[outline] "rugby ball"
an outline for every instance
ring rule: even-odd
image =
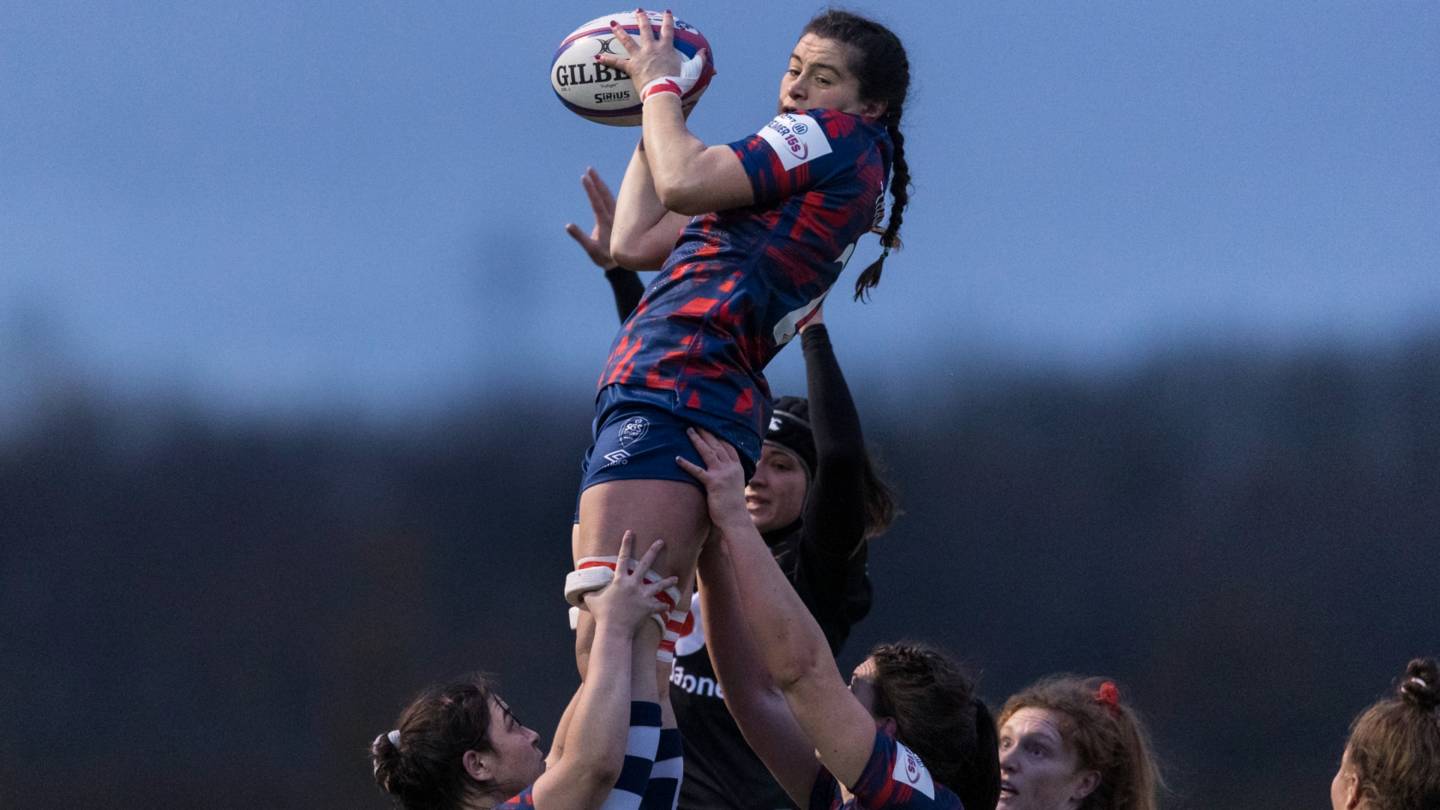
[[[620,23],[624,31],[635,37],[640,35],[634,9],[603,16],[582,24],[562,40],[552,60],[551,75],[552,88],[562,103],[580,116],[599,123],[617,126],[637,126],[641,124],[642,105],[638,92],[627,73],[598,63],[595,58],[597,54],[608,53],[624,58],[626,51],[615,39],[610,27],[611,19]],[[714,57],[705,38],[695,27],[677,19],[675,23],[674,45],[684,58],[693,57],[701,48],[707,51],[704,71],[694,87],[683,97],[682,102],[687,109],[693,106],[705,90],[714,74]],[[646,11],[657,34],[663,18],[661,12]]]

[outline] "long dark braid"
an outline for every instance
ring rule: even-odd
[[[888,111],[884,118],[893,145],[892,180],[890,189],[893,199],[889,220],[880,237],[880,242],[883,248],[882,254],[856,278],[854,300],[868,300],[868,290],[878,285],[883,271],[884,262],[892,249],[898,250],[903,246],[898,235],[909,196],[910,178],[908,167],[904,155],[904,136],[897,125],[902,113],[897,111],[892,119]]]
[[[904,138],[899,129],[910,80],[908,59],[903,45],[895,34],[879,23],[847,11],[827,9],[807,23],[804,32],[848,44],[857,54],[856,64],[850,66],[859,81],[860,98],[867,101],[884,101],[887,109],[882,118],[893,146],[892,176],[889,190],[893,198],[889,219],[881,235],[882,255],[865,269],[855,281],[855,300],[865,300],[869,290],[877,285],[882,274],[884,261],[890,251],[902,248],[899,232],[911,185],[910,173],[904,155]]]

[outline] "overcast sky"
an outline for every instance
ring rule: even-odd
[[[493,391],[535,385],[582,389],[593,381],[616,327],[607,287],[561,230],[569,219],[589,224],[578,176],[591,163],[617,183],[638,131],[594,125],[563,109],[547,83],[553,48],[572,27],[608,9],[585,2],[529,2],[511,11],[481,2],[0,2],[0,364],[61,365],[109,387],[162,387],[229,408],[261,411],[337,403],[378,412],[444,399],[480,383]],[[904,122],[915,190],[903,231],[907,249],[892,258],[872,304],[860,306],[837,294],[826,311],[843,357],[862,379],[926,383],[936,351],[1074,367],[1107,366],[1195,340],[1386,342],[1431,322],[1440,307],[1440,10],[1436,2],[943,3],[894,0],[853,5],[889,23],[909,47],[915,84]],[[817,4],[725,1],[674,7],[709,37],[720,72],[690,123],[707,143],[732,142],[768,121],[790,47]],[[843,290],[878,250],[871,239],[840,281]],[[779,380],[798,380],[799,351],[777,360]]]

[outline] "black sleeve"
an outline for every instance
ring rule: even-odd
[[[834,652],[849,634],[850,626],[869,611],[870,589],[864,551],[864,442],[858,415],[823,323],[806,328],[802,335],[807,374],[810,420],[816,447],[816,468],[804,511],[795,563],[795,583],[826,635]]]
[[[636,272],[622,267],[618,266],[606,270],[605,275],[611,286],[614,295],[617,312],[622,323],[626,321],[640,301],[645,289]]]
[[[801,336],[806,365],[810,420],[816,448],[816,465],[802,525],[802,546],[808,551],[821,551],[832,557],[848,558],[863,540],[864,520],[864,441],[858,413],[835,355],[824,323],[806,328]]]

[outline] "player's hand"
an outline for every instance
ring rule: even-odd
[[[611,30],[616,40],[626,51],[628,59],[607,53],[598,55],[597,60],[608,67],[617,68],[629,74],[636,90],[641,91],[651,80],[668,77],[680,77],[684,66],[681,54],[673,47],[674,33],[674,17],[669,11],[665,12],[657,35],[647,13],[637,9],[635,17],[638,28],[638,36],[632,36],[624,30],[619,20],[612,21]],[[696,58],[704,59],[698,53]],[[703,60],[699,66],[703,69]]]
[[[580,179],[594,214],[594,225],[587,235],[576,223],[568,223],[565,227],[566,232],[579,244],[595,265],[605,270],[613,269],[619,265],[610,254],[610,243],[616,205],[615,195],[593,167],[589,167]]]
[[[586,609],[590,611],[598,626],[610,626],[627,629],[632,634],[654,615],[668,610],[668,606],[656,597],[659,592],[676,584],[678,578],[670,576],[648,584],[644,583],[644,573],[651,570],[664,544],[662,540],[656,540],[637,561],[633,561],[634,533],[627,530],[622,537],[614,576],[610,583],[600,590],[586,593],[583,597]]]
[[[708,512],[712,523],[725,534],[734,529],[754,528],[746,506],[744,492],[744,471],[735,447],[705,430],[691,428],[686,431],[705,466],[698,466],[682,457],[676,457],[677,464],[702,484],[706,492]]]

